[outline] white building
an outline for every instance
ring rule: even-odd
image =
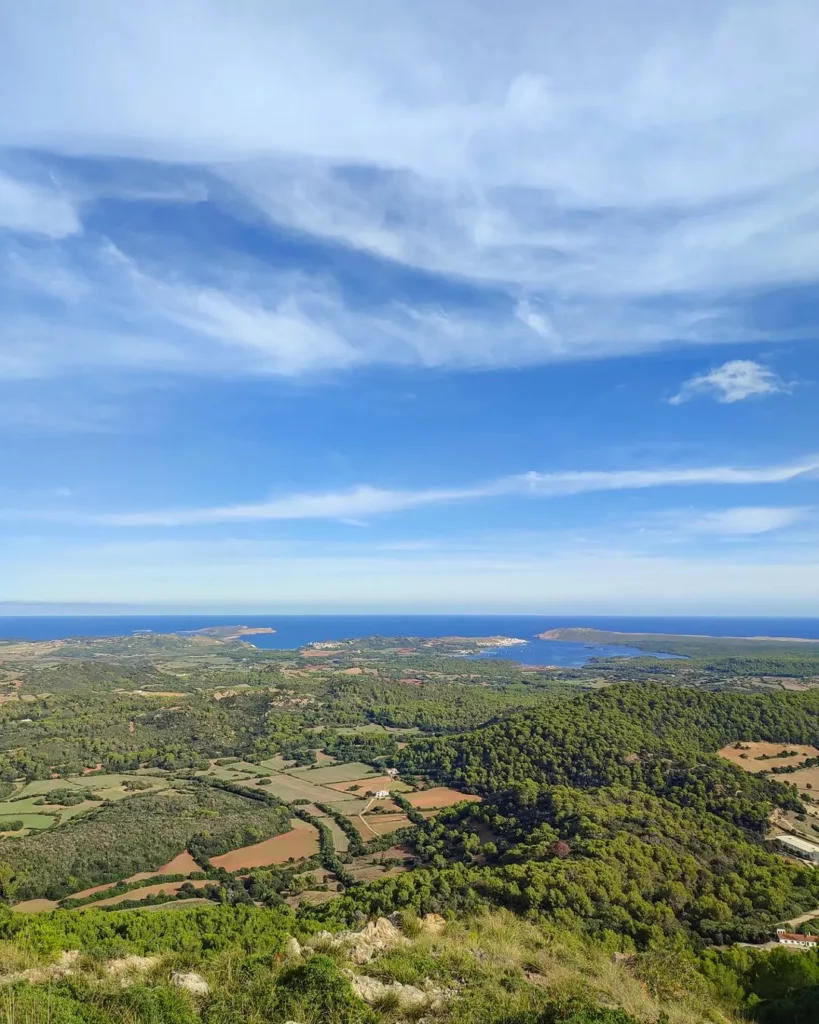
[[[775,839],[786,852],[819,865],[819,846],[798,837],[790,835],[780,835]]]
[[[777,929],[776,933],[778,942],[785,945],[803,948],[810,948],[819,947],[819,935],[808,935],[796,933],[790,933],[783,929]]]

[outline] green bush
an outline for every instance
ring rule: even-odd
[[[320,954],[312,957],[304,963],[283,972],[276,981],[276,1012],[282,1020],[293,1019],[309,1024],[372,1024],[378,1023],[378,1016],[354,995],[350,983],[330,957]]]

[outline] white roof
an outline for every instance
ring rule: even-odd
[[[812,854],[819,855],[819,846],[797,837],[789,835],[779,835],[777,840],[803,852]]]

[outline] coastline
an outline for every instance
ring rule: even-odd
[[[574,639],[564,634],[603,634],[609,636],[620,636],[633,639],[642,637],[672,639],[736,640],[740,641],[759,642],[798,643],[814,644],[819,643],[819,638],[791,637],[760,635],[747,636],[731,635],[641,632],[628,632],[612,630],[601,630],[591,627],[560,627],[534,635],[538,639],[544,641],[564,641]]]

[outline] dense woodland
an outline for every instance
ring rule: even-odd
[[[8,903],[31,897],[57,898],[156,866],[188,848],[204,870],[210,906],[145,910],[63,910],[35,916],[0,908],[0,1019],[68,1024],[253,1021],[352,1024],[404,1020],[394,1006],[366,1005],[354,995],[338,957],[282,958],[290,937],[353,926],[370,916],[399,914],[411,937],[419,914],[438,913],[451,920],[451,939],[415,939],[411,950],[376,959],[372,976],[412,983],[431,982],[454,993],[440,1020],[496,1024],[661,1024],[724,1024],[743,1015],[764,1024],[808,1024],[819,1019],[819,952],[764,951],[735,944],[766,942],[777,924],[819,907],[819,871],[776,854],[766,837],[773,810],[801,814],[805,808],[786,771],[752,776],[715,754],[736,740],[819,745],[819,690],[738,692],[731,669],[727,687],[683,686],[675,668],[639,681],[599,687],[596,671],[549,674],[494,661],[470,662],[443,656],[349,660],[317,668],[299,655],[258,657],[233,652],[217,664],[155,663],[139,648],[139,657],[122,663],[120,649],[91,662],[73,650],[69,663],[23,669],[28,699],[0,703],[0,775],[7,795],[21,781],[76,776],[101,764],[103,771],[162,770],[164,790],[132,793],[39,833],[0,838],[0,898]],[[481,794],[482,804],[460,804],[427,819],[397,795],[413,826],[397,836],[413,851],[415,870],[369,883],[356,882],[348,867],[352,857],[387,848],[397,837],[364,843],[347,818],[326,806],[327,819],[242,786],[192,778],[210,759],[259,761],[277,755],[310,765],[318,749],[346,761],[396,767],[406,781]],[[48,1017],[38,985],[2,986],[3,975],[28,958],[79,949],[99,957],[164,954],[164,975],[121,991],[103,987],[92,973],[48,985]],[[208,858],[286,830],[293,813],[319,828],[321,850],[308,865],[253,870],[238,877],[212,868]],[[340,895],[321,906],[287,907],[282,897],[304,884],[297,873],[313,866],[333,872]],[[207,1001],[193,1001],[167,983],[171,965],[194,965],[213,981]],[[728,651],[742,677],[771,672],[771,653]],[[471,939],[456,929],[496,937],[507,958],[495,964],[489,951],[464,953]],[[622,958],[621,981],[642,995],[612,997],[608,977],[614,952]],[[94,793],[93,773],[86,789],[57,788],[52,803],[70,806]],[[350,850],[337,854],[327,820],[346,832]],[[548,956],[557,961],[553,982],[534,981]]]

